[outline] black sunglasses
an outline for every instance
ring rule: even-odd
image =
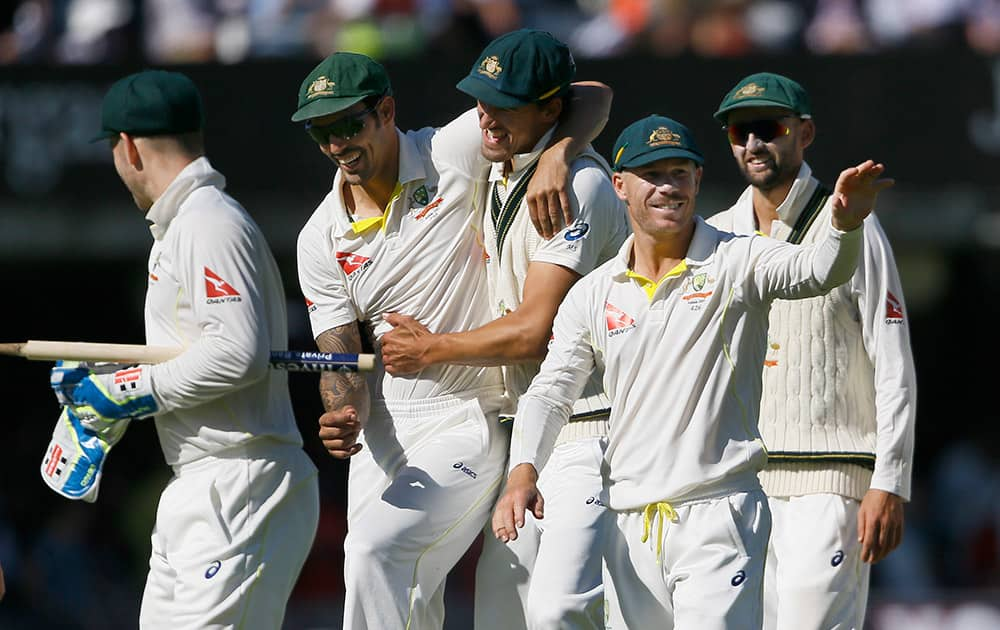
[[[309,121],[305,122],[305,129],[315,142],[322,145],[328,144],[331,135],[345,142],[356,136],[364,129],[366,117],[375,111],[382,99],[381,98],[371,106],[354,114],[342,117],[326,125],[316,125]]]
[[[727,132],[730,143],[734,145],[745,146],[751,133],[758,139],[764,142],[770,142],[780,136],[790,135],[790,127],[781,123],[780,118],[749,121],[740,123],[731,124],[724,128]]]

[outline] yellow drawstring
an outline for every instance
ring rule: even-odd
[[[643,513],[644,519],[644,526],[641,541],[645,543],[648,540],[654,514],[659,516],[659,525],[656,549],[657,564],[661,564],[662,552],[663,528],[665,519],[673,522],[677,522],[678,516],[672,505],[667,502],[649,503],[645,508]]]

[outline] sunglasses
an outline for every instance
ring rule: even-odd
[[[358,135],[365,128],[365,120],[368,115],[374,112],[381,102],[381,99],[366,109],[351,115],[342,117],[326,125],[317,125],[307,120],[305,124],[305,129],[315,142],[322,145],[328,144],[331,135],[345,142]]]
[[[751,134],[763,142],[770,142],[780,136],[790,135],[790,128],[779,121],[782,119],[764,119],[732,124],[725,127],[731,145],[745,146]]]

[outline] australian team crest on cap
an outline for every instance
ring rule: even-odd
[[[482,61],[478,70],[479,73],[485,75],[494,80],[503,72],[503,67],[501,66],[499,57],[495,55],[491,55]]]
[[[651,132],[646,145],[653,147],[662,146],[679,146],[681,143],[681,136],[666,127],[661,126]]]
[[[755,83],[751,82],[739,89],[733,96],[734,99],[752,98],[762,95],[766,90],[764,87],[760,86]]]
[[[327,78],[326,76],[319,76],[310,85],[307,91],[307,100],[321,96],[328,96],[333,95],[335,83]]]

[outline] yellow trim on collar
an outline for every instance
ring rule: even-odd
[[[355,221],[352,221],[351,225],[352,229],[355,234],[360,234],[377,225],[384,233],[386,226],[388,217],[393,203],[401,196],[402,190],[401,182],[397,182],[390,199],[381,216],[377,217],[370,217]]]
[[[669,271],[658,281],[653,281],[631,270],[626,270],[626,276],[635,279],[643,290],[645,291],[649,300],[652,301],[655,292],[661,283],[669,277],[677,276],[687,270],[686,261],[682,260]]]

